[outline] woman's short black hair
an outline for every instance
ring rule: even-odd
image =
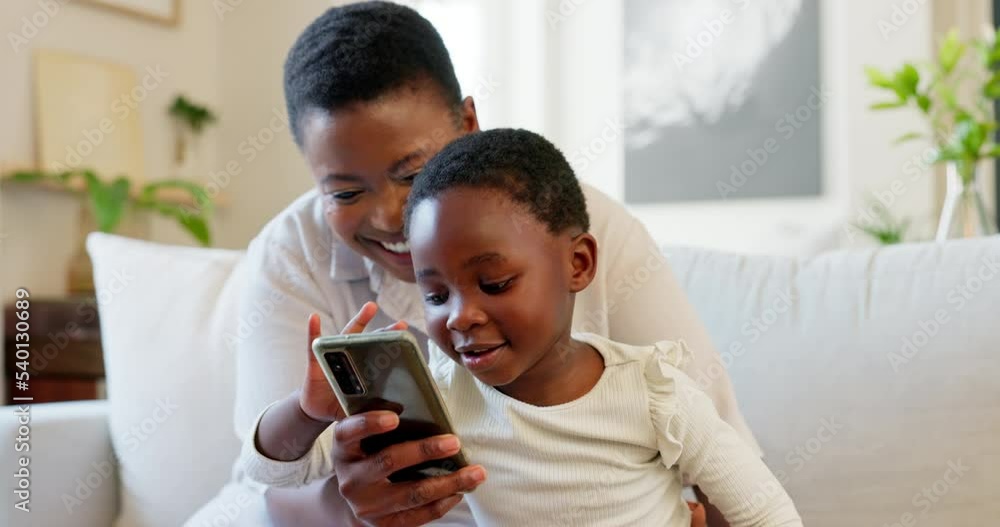
[[[457,112],[461,104],[461,92],[449,54],[440,36],[430,22],[411,8],[383,1],[371,1],[331,8],[309,25],[297,39],[287,56],[284,71],[284,87],[289,120],[296,143],[302,145],[300,120],[309,111],[317,109],[331,112],[356,102],[368,102],[401,87],[429,81],[439,89],[444,101]]]
[[[517,129],[494,129],[464,136],[449,144],[428,162],[415,180],[407,201],[405,217],[408,224],[414,208],[425,200],[434,198],[450,189],[463,187],[492,189],[505,194],[513,201],[521,205],[552,233],[557,234],[574,227],[589,231],[589,217],[582,189],[570,165],[560,151],[544,137],[530,131]]]

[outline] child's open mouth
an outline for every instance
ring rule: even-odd
[[[488,369],[494,365],[502,351],[507,347],[507,341],[493,346],[486,345],[464,346],[456,349],[460,355],[463,364],[468,370],[473,371]]]

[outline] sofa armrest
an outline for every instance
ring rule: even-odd
[[[8,521],[3,524],[13,527],[47,525],[70,525],[86,527],[106,527],[112,524],[117,513],[118,474],[107,422],[107,401],[82,401],[74,402],[35,404],[29,407],[7,406],[0,407],[0,449],[0,474],[5,474],[2,489]],[[29,484],[28,513],[17,510],[17,504],[22,500],[14,493],[25,480]],[[11,477],[21,470],[21,457],[28,457],[27,478]],[[22,424],[26,407],[30,417],[26,429]]]

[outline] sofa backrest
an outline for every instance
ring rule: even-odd
[[[1000,513],[1000,236],[986,239],[828,253],[806,261],[783,258],[732,255],[697,249],[667,249],[671,265],[703,320],[732,377],[742,411],[766,454],[766,461],[794,498],[806,524],[812,527],[929,525],[954,527],[996,524]]]
[[[708,328],[734,382],[741,408],[766,454],[766,461],[787,487],[808,526],[987,525],[1000,518],[1000,391],[1000,237],[944,244],[918,244],[875,250],[833,252],[805,261],[776,257],[730,255],[701,249],[667,249],[671,265]],[[95,233],[88,242],[99,291],[105,291],[101,309],[113,438],[122,468],[121,526],[180,525],[190,513],[212,497],[227,479],[238,445],[231,426],[233,385],[232,350],[226,347],[225,334],[235,332],[241,252],[172,247]],[[163,400],[177,407],[160,423],[155,418]],[[156,428],[139,438],[133,431],[145,424]]]

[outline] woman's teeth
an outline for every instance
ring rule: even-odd
[[[393,243],[379,242],[382,247],[391,252],[399,254],[404,254],[410,252],[410,248],[408,242],[399,242]]]

